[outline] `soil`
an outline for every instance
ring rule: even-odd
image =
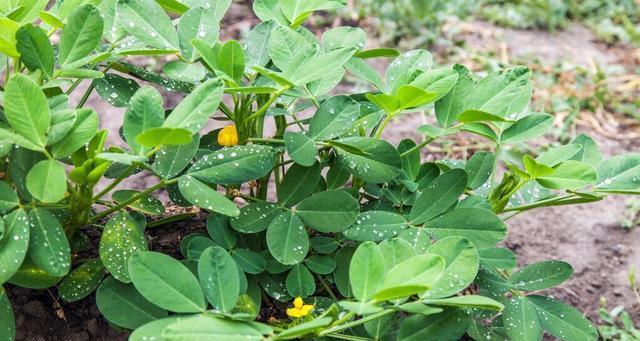
[[[573,304],[595,321],[601,297],[607,298],[607,308],[622,304],[632,311],[632,316],[638,316],[640,306],[635,300],[628,284],[628,272],[631,267],[640,265],[640,229],[624,229],[619,226],[626,209],[624,197],[612,196],[598,203],[567,207],[541,209],[519,215],[508,221],[509,233],[505,244],[519,255],[521,265],[548,259],[559,259],[571,263],[575,270],[574,276],[562,286],[547,293]],[[498,56],[532,56],[549,63],[562,60],[589,67],[595,64],[636,63],[638,52],[627,47],[609,46],[594,42],[593,34],[587,29],[575,23],[562,32],[523,31],[501,28],[482,22],[470,22],[463,25],[463,36],[470,50],[494,51]],[[110,327],[97,311],[93,296],[75,303],[56,302],[56,290],[27,290],[9,286],[8,292],[16,314],[18,341],[115,341],[126,340],[127,333]],[[150,246],[154,249],[176,255],[181,238],[193,231],[204,229],[202,219],[196,218],[183,222],[165,226],[149,231]],[[88,103],[100,113],[102,126],[110,130],[110,143],[123,144],[116,132],[122,121],[123,110],[111,107],[94,95]],[[418,115],[408,115],[394,121],[385,137],[395,142],[407,137],[417,139],[415,127],[424,123],[425,118]],[[595,138],[606,156],[638,150],[638,142],[605,136],[582,126],[585,131]],[[146,188],[155,181],[149,177],[138,177],[121,185],[130,188]],[[240,33],[248,27],[247,22],[242,23],[242,15],[236,14],[235,28]],[[166,102],[174,103],[180,97],[176,94],[167,94]],[[233,13],[247,14],[241,7]]]

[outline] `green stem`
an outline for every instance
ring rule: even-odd
[[[356,336],[343,334],[333,333],[325,335],[326,337],[338,339],[342,340],[359,341],[370,341],[375,339],[369,338]]]
[[[437,138],[430,138],[425,140],[419,144],[400,154],[401,157],[407,156],[409,154],[417,150],[421,149],[425,146],[434,141]]]
[[[150,222],[145,226],[148,228],[155,227],[163,225],[174,222],[179,221],[193,217],[197,215],[197,213],[181,213],[183,214],[178,214],[160,219],[155,221]]]
[[[501,144],[498,142],[496,145],[495,153],[494,158],[494,162],[491,175],[489,185],[490,183],[490,187],[492,190],[495,186],[496,174],[498,169],[498,165],[499,165],[502,148],[501,149]]]
[[[106,187],[92,198],[94,199],[92,200],[96,201],[100,199],[108,193],[124,180],[135,167],[134,165],[131,165],[123,172]]]
[[[289,87],[285,87],[274,93],[271,97],[264,105],[255,112],[246,118],[245,121],[251,121],[264,115],[270,106],[285,92],[289,90]]]
[[[326,329],[317,334],[320,336],[324,336],[328,334],[338,333],[342,331],[353,327],[358,326],[367,322],[389,314],[396,311],[392,309],[385,309],[383,311],[363,317],[363,318],[348,323],[340,324],[328,329]]]
[[[284,140],[280,139],[268,138],[249,138],[248,141],[253,142],[271,143],[276,144],[285,144]]]
[[[178,181],[178,179],[173,179],[171,180],[162,180],[155,185],[151,187],[146,190],[135,195],[113,207],[99,213],[90,218],[89,222],[94,222],[114,212],[119,210],[132,203],[158,190]]]
[[[325,290],[331,297],[333,300],[338,301],[337,297],[335,295],[322,276],[323,275],[317,274],[315,275]]]
[[[395,113],[392,113],[388,115],[387,116],[378,128],[375,136],[376,138],[380,138],[385,128],[391,120],[395,115]]]

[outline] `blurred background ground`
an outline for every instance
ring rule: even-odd
[[[420,48],[430,50],[439,65],[464,64],[481,74],[513,65],[527,65],[533,69],[534,95],[532,110],[553,113],[556,118],[553,134],[531,145],[517,146],[522,151],[537,153],[550,146],[549,141],[567,142],[580,133],[586,133],[595,138],[606,157],[625,152],[638,152],[640,145],[640,78],[638,74],[640,59],[639,42],[640,4],[635,0],[531,0],[509,1],[484,0],[349,0],[349,7],[336,13],[323,13],[312,18],[310,28],[319,32],[330,26],[361,26],[370,36],[369,47],[387,46],[407,50]],[[547,259],[560,259],[571,263],[576,271],[571,280],[549,293],[574,304],[594,321],[606,327],[598,311],[603,303],[606,310],[622,305],[638,323],[640,307],[629,284],[629,271],[640,264],[640,231],[638,227],[639,200],[614,196],[598,203],[572,207],[546,208],[524,213],[509,220],[509,235],[505,244],[519,255],[521,265]],[[55,300],[45,291],[33,296],[14,288],[12,294],[17,299],[18,340],[123,340],[126,335],[110,330],[91,302],[56,306]],[[221,26],[223,37],[241,38],[257,22],[250,9],[251,1],[235,1]],[[483,141],[462,136],[424,149],[424,159],[448,156],[463,158],[484,147]],[[123,145],[116,130],[121,126],[123,110],[110,106],[94,93],[88,103],[100,113],[102,126],[109,129],[111,142]],[[406,137],[420,140],[416,127],[432,119],[427,116],[415,114],[398,117],[386,132],[386,137],[395,143]],[[190,225],[170,226],[157,242],[168,244],[177,243],[184,234],[202,227],[195,221]],[[146,188],[156,180],[140,177],[122,185],[131,188]],[[171,107],[180,100],[181,94],[166,92],[165,105]],[[361,88],[364,84],[348,83],[349,88]],[[384,70],[384,62],[377,62],[378,70]],[[65,321],[58,315],[60,309],[65,312]]]

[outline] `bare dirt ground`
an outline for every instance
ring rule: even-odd
[[[567,283],[549,293],[575,305],[593,319],[597,319],[597,310],[601,296],[607,298],[609,308],[621,304],[633,309],[635,317],[640,308],[635,301],[627,283],[627,274],[630,267],[640,265],[640,229],[625,230],[620,227],[620,221],[625,211],[625,198],[615,196],[598,203],[572,207],[548,208],[522,214],[508,221],[509,234],[505,244],[519,255],[521,265],[547,259],[559,259],[572,263],[576,273]],[[462,32],[469,51],[493,51],[502,58],[519,57],[532,57],[550,63],[565,61],[588,67],[597,64],[629,63],[630,59],[637,60],[637,51],[624,47],[613,47],[594,42],[593,36],[588,29],[576,24],[561,32],[523,31],[499,28],[487,23],[475,21],[463,24]],[[13,288],[10,292],[18,322],[18,340],[57,341],[126,340],[126,334],[112,330],[100,316],[91,298],[82,303],[62,304],[66,320],[57,317],[53,298],[45,291],[36,292]],[[102,127],[110,130],[110,143],[123,144],[117,132],[122,122],[123,110],[111,107],[94,94],[88,103],[100,114]],[[596,139],[606,156],[639,150],[637,141],[626,139],[616,139],[609,135],[599,134],[591,129],[582,127],[581,129]],[[425,122],[425,118],[418,115],[408,115],[395,120],[387,131],[386,137],[395,142],[408,137],[418,139],[415,128]],[[192,221],[189,226],[175,226],[154,238],[156,243],[174,245],[187,232],[201,227],[201,222]],[[145,188],[156,181],[149,177],[137,177],[121,186],[131,188]],[[167,93],[166,106],[172,106],[179,96]],[[236,32],[244,30],[248,25],[239,21],[235,26]],[[423,156],[430,158],[428,149]]]

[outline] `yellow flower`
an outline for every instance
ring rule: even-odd
[[[288,308],[286,311],[287,315],[290,317],[296,318],[300,318],[306,316],[312,311],[314,306],[312,305],[304,304],[304,303],[301,297],[296,297],[293,302],[293,308]]]
[[[238,144],[238,136],[237,131],[235,125],[229,125],[220,130],[218,137],[218,144],[222,146],[229,147],[234,146]]]

